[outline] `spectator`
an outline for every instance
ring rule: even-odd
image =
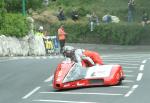
[[[49,0],[43,0],[44,5],[47,6],[49,5]]]
[[[35,34],[42,37],[44,37],[44,31],[43,26],[40,26],[37,33]]]
[[[89,20],[90,18],[89,22],[90,20],[90,30],[93,31],[94,30],[94,26],[97,25],[99,25],[99,21],[98,17],[95,13],[94,11],[90,16]]]
[[[65,20],[66,20],[64,13],[64,11],[62,7],[59,7],[58,14],[57,16],[60,21]]]
[[[71,14],[71,16],[72,20],[77,21],[79,18],[78,12],[77,12],[76,8],[74,9],[73,10]]]
[[[66,36],[67,34],[64,30],[64,25],[61,25],[59,29],[58,30],[58,39],[60,43],[60,53],[62,53],[62,50],[65,45],[66,40]]]
[[[132,22],[133,20],[134,7],[135,5],[134,0],[129,0],[128,3],[128,22]]]
[[[111,15],[112,24],[113,23],[119,23],[120,21],[119,17]]]
[[[107,14],[103,16],[102,20],[104,23],[108,23],[112,22],[112,19],[110,14],[108,12]]]
[[[44,36],[49,36],[49,32],[47,30],[45,31],[44,32]]]
[[[148,16],[147,12],[144,11],[143,13],[142,20],[142,25],[145,26],[145,25],[150,24],[149,15]]]

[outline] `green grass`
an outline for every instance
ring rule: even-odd
[[[108,12],[113,15],[114,15],[118,16],[121,20],[122,21],[127,21],[128,11],[128,5],[127,7],[128,0],[56,0],[56,2],[50,2],[49,9],[51,11],[57,11],[59,6],[63,7],[65,12],[67,16],[69,16],[71,11],[73,8],[77,8],[78,9],[81,16],[81,18],[86,16],[87,13],[91,13],[91,12],[95,11],[99,18],[101,18]],[[142,13],[145,9],[150,15],[150,10],[149,5],[150,7],[150,1],[148,0],[135,0],[135,14],[134,18],[136,22],[140,22],[141,20]]]
[[[128,12],[128,0],[56,0],[56,2],[50,2],[50,3],[49,7],[44,9],[45,10],[49,11],[50,13],[56,17],[56,13],[57,13],[59,7],[65,8],[64,9],[65,15],[67,16],[67,20],[65,21],[58,21],[57,18],[51,23],[47,24],[47,25],[51,25],[47,27],[47,28],[51,35],[57,35],[57,30],[62,22],[65,26],[65,29],[69,35],[68,34],[67,42],[75,42],[94,43],[115,44],[127,45],[132,44],[140,44],[140,42],[146,40],[144,39],[149,39],[146,41],[150,41],[149,38],[150,26],[144,27],[143,28],[141,24],[142,14],[144,10],[148,12],[149,15],[150,13],[150,7],[149,9],[150,4],[150,0],[135,0],[135,6],[134,21],[133,23],[129,23],[127,22]],[[101,22],[99,26],[96,26],[93,32],[91,32],[89,28],[88,19],[85,15],[92,13],[93,11],[96,13],[100,20],[101,21],[102,21],[102,17],[108,12],[110,13],[108,14],[114,15],[120,18],[121,21],[117,24],[111,23],[109,24],[105,24]],[[77,8],[80,17],[78,21],[79,22],[75,22],[71,20],[70,16],[71,10],[75,8]],[[46,25],[46,22],[42,24]]]

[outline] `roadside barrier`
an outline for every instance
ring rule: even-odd
[[[43,38],[43,41],[45,46],[46,54],[60,53],[59,52],[60,49],[59,42],[56,36],[47,36]]]

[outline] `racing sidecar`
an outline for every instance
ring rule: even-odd
[[[97,65],[90,67],[84,67],[79,65],[73,61],[69,60],[65,60],[58,64],[58,65],[54,74],[53,83],[53,88],[57,90],[67,89],[72,88],[84,87],[97,86],[103,85],[104,86],[109,86],[121,84],[122,80],[124,80],[125,77],[124,74],[122,67],[119,65]]]

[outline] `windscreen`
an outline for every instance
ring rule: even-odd
[[[114,65],[98,65],[86,68],[79,65],[75,63],[66,76],[63,81],[63,83],[69,82],[82,79],[87,79],[96,78],[100,78],[109,77],[112,69]]]
[[[87,69],[75,63],[66,76],[63,81],[63,83],[69,82],[77,80],[82,79],[85,77]]]

